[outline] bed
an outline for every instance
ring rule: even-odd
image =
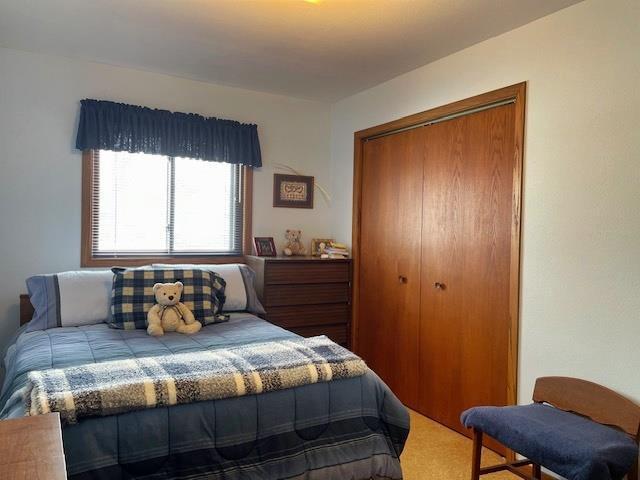
[[[70,479],[187,479],[202,478],[231,480],[240,479],[288,479],[331,480],[402,479],[399,460],[409,429],[408,412],[390,390],[371,370],[363,376],[308,385],[261,394],[143,410],[103,417],[85,418],[75,425],[63,425],[63,436],[68,474]],[[54,328],[29,332],[20,331],[11,342],[5,356],[6,375],[0,396],[0,419],[13,418],[24,415],[23,393],[28,372],[119,359],[218,349],[234,345],[298,337],[249,313],[232,313],[229,322],[205,326],[197,335],[187,336],[173,333],[160,337],[149,337],[144,330],[115,330],[104,324]],[[23,297],[23,319],[29,318],[27,302]]]

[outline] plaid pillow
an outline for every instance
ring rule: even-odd
[[[156,303],[153,288],[154,283],[167,283],[181,281],[184,285],[181,301],[193,312],[195,318],[204,325],[225,320],[217,313],[223,311],[225,280],[212,272],[195,269],[163,269],[143,270],[113,269],[114,276],[113,280],[112,293],[111,315],[107,323],[113,328],[124,329],[143,329],[147,327],[147,314],[151,307]]]
[[[222,276],[215,272],[208,270],[196,269],[210,273],[212,277],[212,295],[213,297],[212,302],[214,306],[214,312],[218,317],[215,321],[222,321],[230,319],[228,315],[223,315],[222,313],[226,297],[225,291],[226,287],[226,282]]]

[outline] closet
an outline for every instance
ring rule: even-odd
[[[354,211],[354,311],[353,330],[354,348],[407,406],[455,430],[466,433],[459,420],[460,412],[474,405],[503,405],[515,403],[516,391],[521,179],[525,84],[519,84],[356,133],[355,142]]]

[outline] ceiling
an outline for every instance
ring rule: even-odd
[[[0,45],[25,50],[59,55],[158,72],[215,83],[325,101],[333,101],[348,96],[466,47],[502,33],[575,3],[580,0],[200,0],[0,0]]]

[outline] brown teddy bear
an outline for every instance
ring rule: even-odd
[[[304,246],[301,240],[301,230],[295,230],[287,229],[285,235],[285,239],[288,241],[283,251],[284,255],[289,256],[294,256],[305,255],[306,251]]]
[[[202,326],[200,322],[196,320],[193,314],[186,305],[180,302],[181,295],[185,286],[180,281],[173,283],[156,283],[153,288],[154,295],[157,302],[149,311],[147,315],[148,326],[147,331],[149,335],[155,336],[159,336],[163,335],[165,331],[170,333],[174,331],[185,334],[191,334],[196,333],[200,330]]]

